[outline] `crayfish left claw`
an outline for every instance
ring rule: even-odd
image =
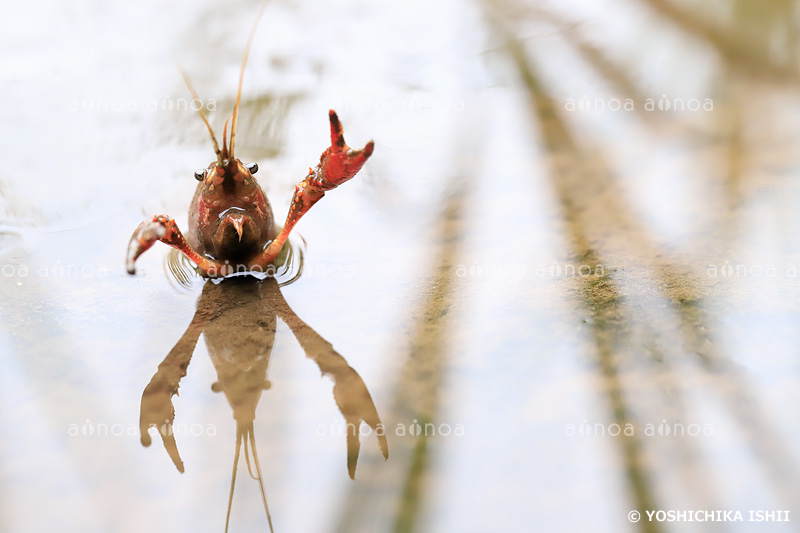
[[[317,173],[312,182],[315,186],[324,191],[330,190],[353,178],[372,154],[374,150],[374,141],[369,141],[362,150],[353,150],[346,144],[341,123],[336,113],[332,109],[329,114],[331,129],[331,146],[322,153]]]
[[[329,116],[331,128],[331,152],[349,152],[348,155],[352,157],[358,154],[363,154],[365,160],[371,155],[374,149],[374,141],[369,141],[363,150],[357,151],[351,150],[346,143],[344,138],[343,127],[335,111],[330,109]]]
[[[250,265],[262,267],[277,257],[290,233],[296,224],[314,204],[324,197],[325,193],[341,185],[356,175],[374,151],[374,141],[369,141],[362,150],[352,150],[345,142],[342,125],[335,111],[330,110],[329,115],[331,131],[331,145],[324,150],[316,168],[310,168],[305,178],[297,184],[283,228],[278,235]]]
[[[374,150],[374,141],[370,140],[362,151],[364,158],[365,159],[372,155],[372,154]]]
[[[343,128],[336,112],[332,108],[329,112],[330,125],[331,129],[331,147],[346,147],[346,145],[343,133]]]

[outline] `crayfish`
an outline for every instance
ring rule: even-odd
[[[134,232],[128,245],[126,267],[129,274],[135,274],[135,261],[158,240],[177,249],[196,265],[195,270],[204,278],[217,278],[240,272],[266,272],[279,254],[291,231],[303,215],[330,190],[353,178],[373,152],[375,142],[369,141],[362,150],[351,150],[345,142],[342,125],[334,110],[329,111],[331,144],[322,154],[319,162],[296,187],[283,228],[276,226],[270,203],[254,176],[258,170],[257,162],[244,163],[235,157],[234,148],[242,86],[247,59],[255,31],[254,26],[245,49],[241,67],[237,95],[233,112],[224,125],[221,149],[201,105],[198,111],[211,137],[216,157],[207,167],[196,171],[193,176],[199,181],[189,212],[189,231],[184,237],[173,218],[165,215],[157,215],[141,223]],[[181,71],[193,98],[200,100],[187,75]],[[229,120],[231,124],[229,145],[226,137]]]

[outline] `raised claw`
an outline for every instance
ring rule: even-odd
[[[372,154],[374,150],[374,141],[369,141],[362,150],[352,150],[345,142],[342,125],[335,111],[330,110],[329,115],[331,130],[331,146],[324,151],[320,159],[319,170],[311,181],[313,185],[325,191],[332,189],[353,178]]]
[[[341,123],[335,111],[329,110],[331,133],[331,146],[325,149],[316,168],[310,168],[306,177],[297,184],[284,225],[280,233],[262,252],[259,256],[251,262],[251,267],[257,266],[262,267],[274,259],[280,252],[283,245],[296,224],[314,204],[324,197],[326,192],[337,187],[355,176],[374,151],[374,141],[369,141],[362,150],[352,150],[346,144]]]

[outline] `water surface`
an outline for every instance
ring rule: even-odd
[[[294,188],[328,143],[327,109],[337,109],[351,147],[375,140],[377,150],[357,178],[327,195],[298,226],[295,242],[303,251],[303,275],[292,285],[254,284],[237,297],[240,282],[180,284],[169,274],[167,247],[158,245],[141,258],[137,277],[124,273],[124,251],[131,232],[146,215],[169,213],[184,228],[196,170],[214,159],[210,143],[174,64],[188,70],[218,132],[232,108],[241,53],[259,4],[178,3],[113,6],[93,2],[29,4],[7,8],[3,33],[0,120],[5,156],[0,175],[0,406],[0,522],[7,531],[223,531],[238,431],[251,417],[264,490],[275,531],[794,531],[800,513],[800,391],[797,224],[798,53],[796,3],[628,1],[384,3],[345,1],[325,5],[274,0],[268,7],[253,46],[245,81],[236,152],[261,167],[258,176],[281,220]],[[180,378],[180,395],[172,398],[177,462],[151,428],[152,446],[142,447],[139,426],[143,393],[164,360],[175,362],[154,413],[171,415],[163,398]],[[231,514],[231,531],[268,529],[261,491],[240,459]],[[724,510],[742,512],[742,522],[662,522],[646,520],[648,510]],[[364,426],[356,467],[345,422],[371,413],[370,401],[386,430],[389,459],[385,461],[378,438]],[[750,510],[790,512],[791,522],[749,523]]]

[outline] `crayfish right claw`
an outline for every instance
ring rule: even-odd
[[[129,275],[135,275],[135,263],[138,258],[156,242],[166,235],[167,230],[162,222],[154,220],[143,222],[137,227],[132,236],[128,247],[126,259],[126,269]]]

